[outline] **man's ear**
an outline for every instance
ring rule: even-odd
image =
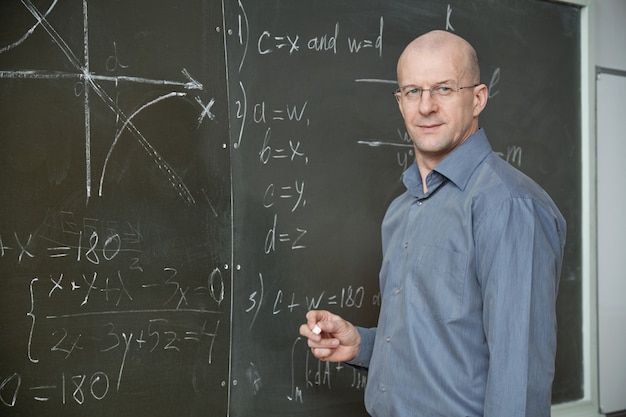
[[[485,84],[481,84],[474,88],[474,117],[478,117],[478,116],[483,110],[486,106],[488,99],[488,89]]]

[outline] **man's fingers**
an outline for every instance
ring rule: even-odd
[[[308,345],[310,348],[314,348],[333,349],[337,348],[340,344],[339,340],[335,338],[320,338],[319,341],[314,340],[310,338],[308,340]]]
[[[331,355],[333,353],[333,349],[319,348],[311,348],[311,350],[314,356],[319,359],[324,359]]]
[[[314,337],[314,339],[317,335],[314,334],[308,324],[302,324],[300,327],[299,332],[301,336],[308,338]]]

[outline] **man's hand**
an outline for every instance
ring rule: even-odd
[[[311,349],[313,355],[320,360],[334,362],[345,362],[354,359],[358,354],[360,347],[360,334],[354,325],[339,316],[323,310],[311,310],[306,315],[307,323],[300,326],[300,334],[308,339],[308,345]]]

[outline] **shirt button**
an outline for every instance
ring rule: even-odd
[[[387,337],[386,338],[386,342],[389,343],[390,343],[391,339],[389,336]]]
[[[408,249],[409,243],[407,242],[406,241],[403,245],[404,249]]]
[[[422,201],[418,201],[418,205],[420,206],[424,203]]]

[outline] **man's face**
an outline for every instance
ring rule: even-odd
[[[403,91],[410,91],[410,87],[417,87],[424,90],[421,96],[412,100],[402,97],[398,103],[408,132],[413,142],[418,163],[431,169],[450,152],[478,129],[478,115],[482,109],[478,102],[476,91],[486,86],[470,87],[475,83],[466,74],[463,57],[453,46],[434,50],[414,50],[402,57],[398,65],[398,84]],[[454,87],[454,91],[445,96],[431,96],[431,88],[441,84]],[[456,87],[468,87],[457,91]]]

